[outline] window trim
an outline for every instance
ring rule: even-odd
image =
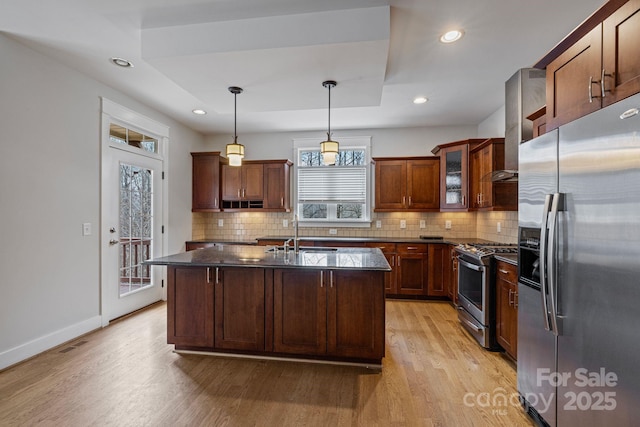
[[[366,219],[333,221],[331,220],[322,221],[314,220],[306,220],[299,218],[299,227],[328,228],[367,228],[371,226],[372,220],[372,199],[373,191],[372,187],[371,146],[371,136],[338,137],[341,149],[356,148],[365,148],[365,153],[366,183],[367,189],[364,210],[366,215]],[[293,186],[292,202],[294,214],[298,214],[298,167],[300,159],[300,151],[311,149],[319,149],[319,144],[320,140],[317,138],[293,138],[293,156],[295,160],[295,166],[293,169]]]

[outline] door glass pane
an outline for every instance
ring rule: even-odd
[[[120,184],[120,213],[119,222],[120,226],[119,275],[120,279],[119,293],[121,297],[141,289],[151,286],[150,267],[140,264],[145,260],[149,259],[152,252],[152,201],[153,197],[152,180],[152,170],[121,163],[119,176]]]
[[[158,140],[152,137],[116,124],[111,123],[110,126],[110,142],[126,145],[138,148],[145,151],[153,153],[157,153],[158,145]]]

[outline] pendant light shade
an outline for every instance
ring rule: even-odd
[[[327,140],[320,143],[320,149],[322,156],[324,165],[335,165],[337,156],[339,151],[339,142],[331,140],[330,120],[331,98],[331,89],[337,85],[336,81],[325,81],[321,84],[327,88],[329,93],[328,98],[328,123]]]
[[[234,136],[233,143],[226,145],[226,155],[229,161],[229,166],[242,166],[242,160],[244,157],[244,145],[237,143],[237,94],[243,93],[243,88],[233,86],[228,88],[229,91],[234,94]]]

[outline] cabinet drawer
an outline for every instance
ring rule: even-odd
[[[396,252],[396,244],[394,243],[378,242],[371,242],[366,244],[367,247],[374,248],[379,248],[384,253],[392,253]]]
[[[427,244],[407,244],[401,243],[403,244],[398,244],[396,245],[396,249],[398,253],[427,253]]]
[[[517,284],[517,266],[501,261],[496,261],[496,279],[501,279],[513,284]]]

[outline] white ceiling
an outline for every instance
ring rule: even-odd
[[[0,31],[101,81],[203,133],[233,133],[233,96],[226,88],[239,85],[245,91],[237,97],[238,133],[326,129],[328,93],[321,83],[325,80],[336,80],[338,84],[331,92],[331,129],[346,129],[454,125],[477,125],[504,104],[504,83],[517,69],[531,66],[581,22],[603,4],[604,0],[208,0],[1,0],[0,5]],[[466,35],[458,43],[447,45],[438,42],[440,34],[452,28],[462,28]],[[117,68],[108,60],[114,56],[128,59],[136,65],[130,69]],[[414,105],[411,100],[421,94],[430,100],[424,105]],[[209,111],[204,117],[190,113],[194,107]]]

